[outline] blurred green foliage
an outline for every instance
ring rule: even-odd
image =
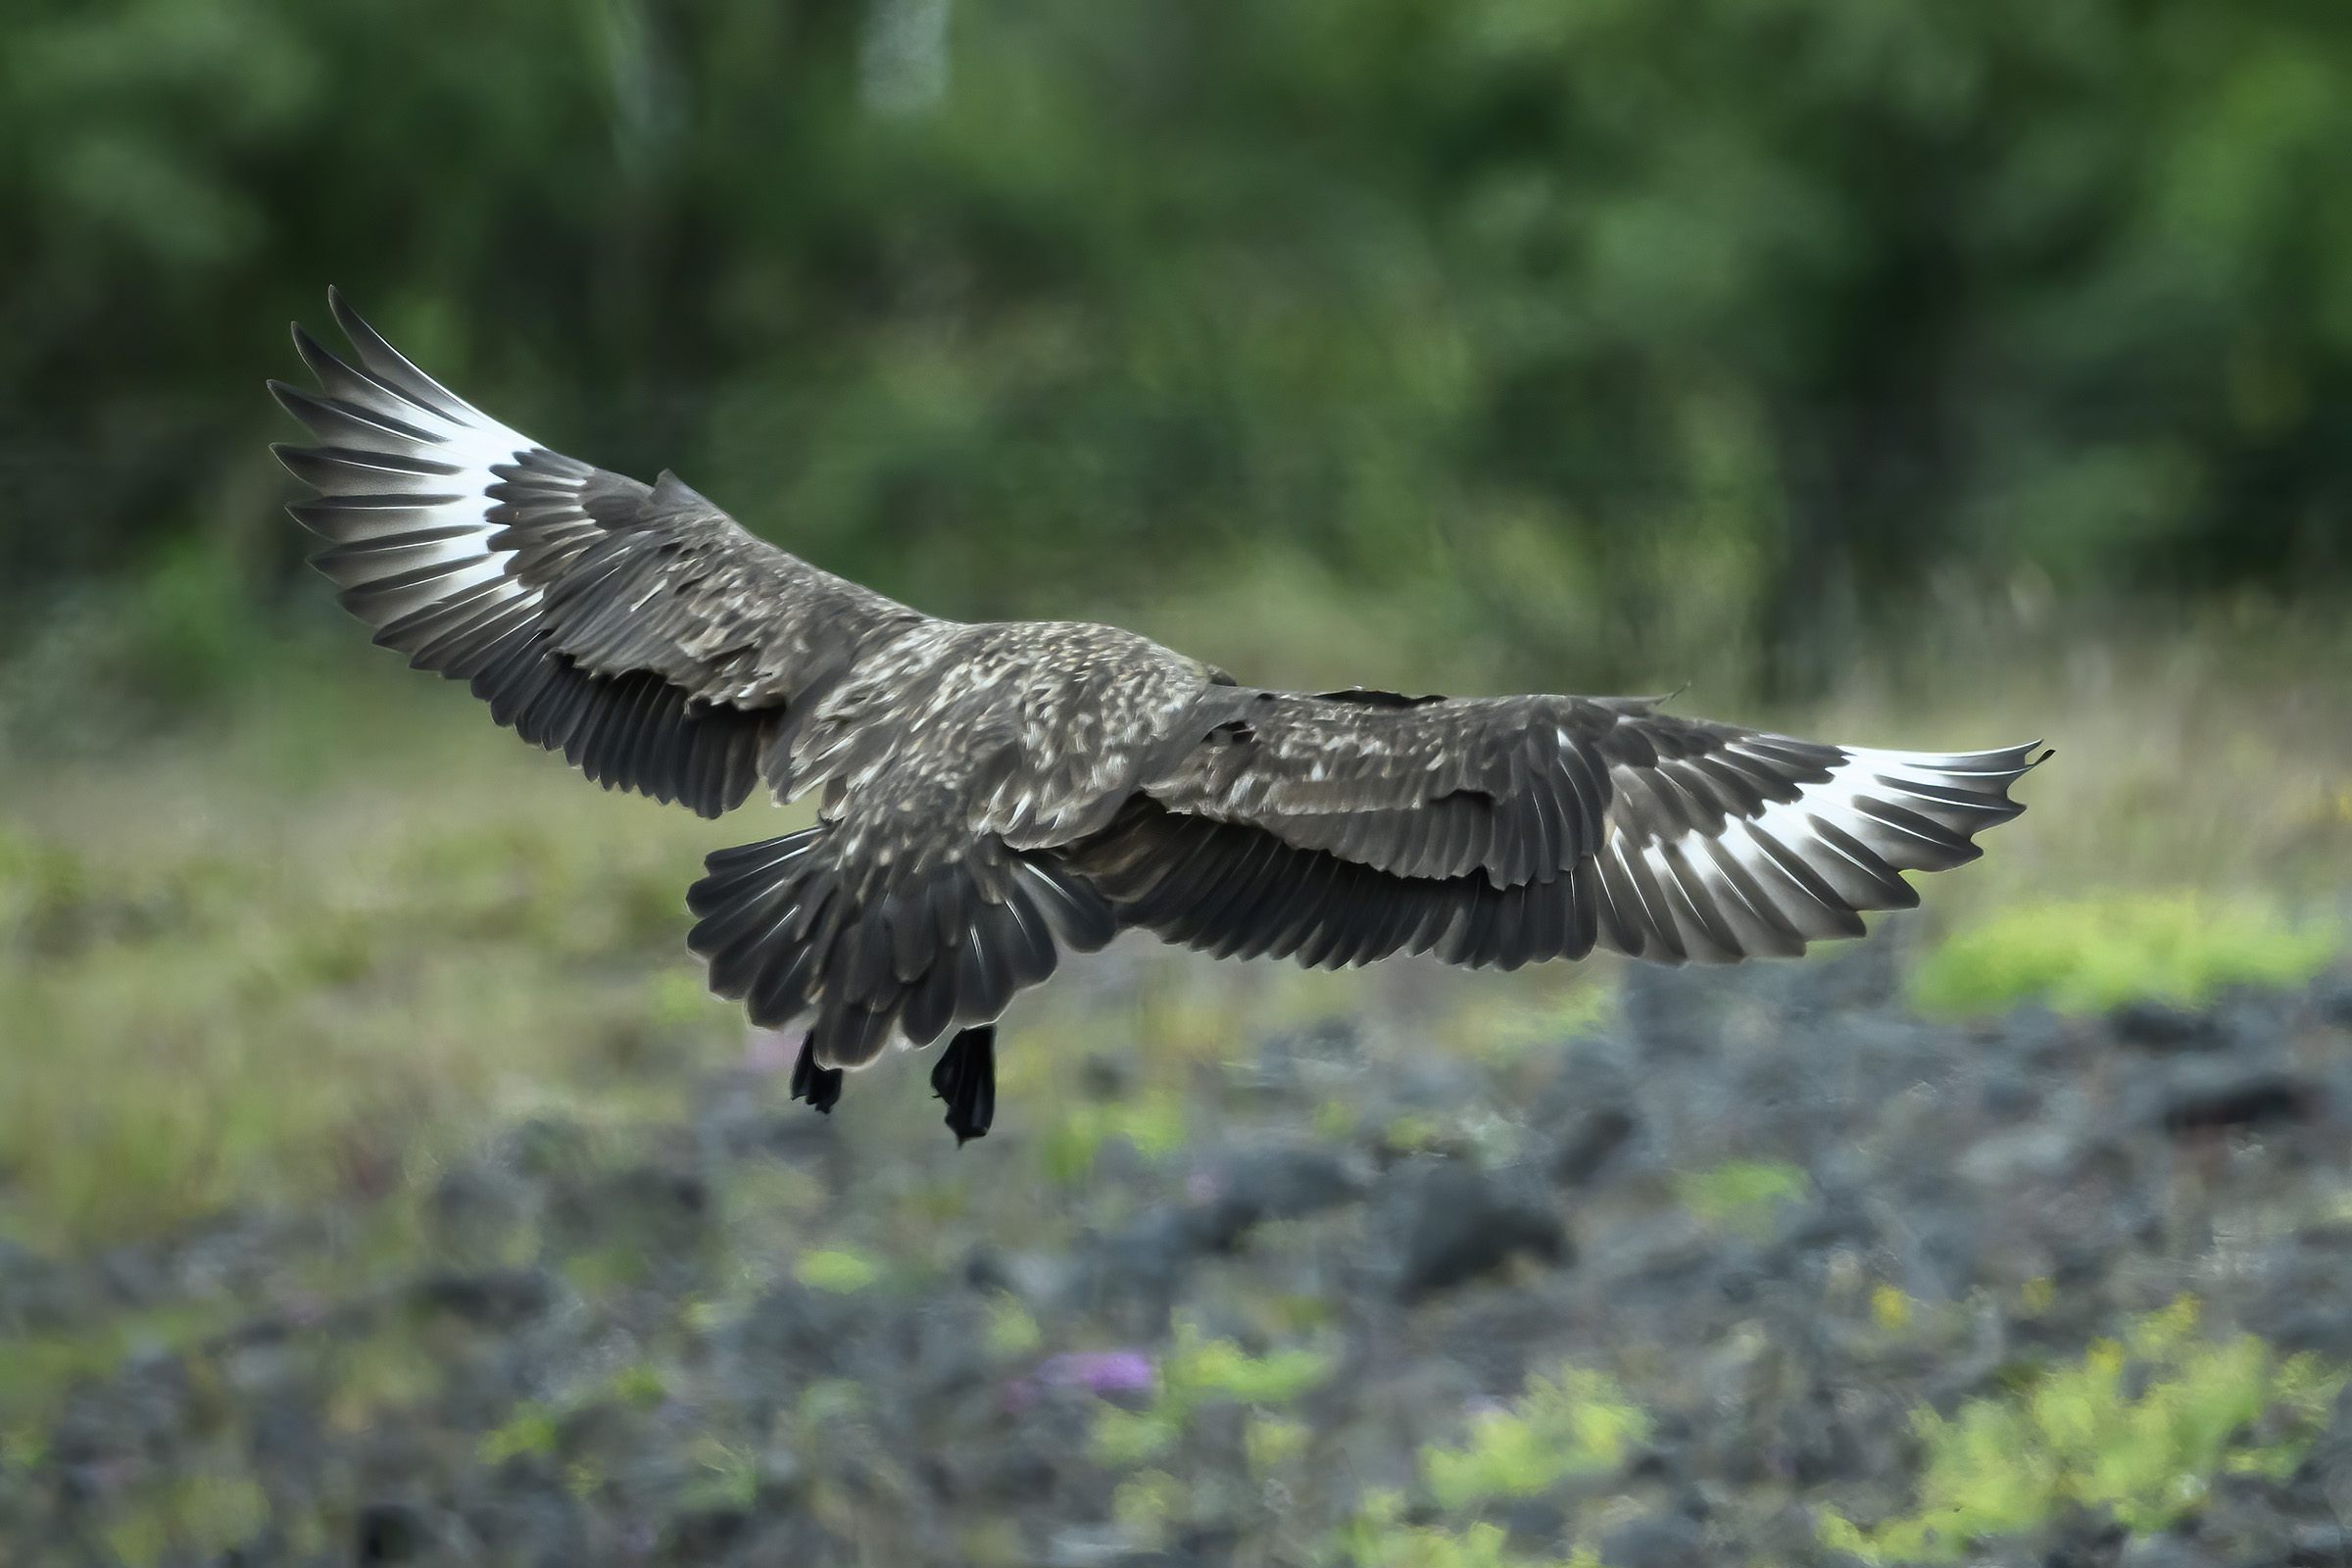
[[[1257,1407],[1295,1400],[1330,1376],[1337,1366],[1337,1355],[1329,1349],[1299,1347],[1278,1348],[1256,1357],[1229,1340],[1205,1338],[1192,1322],[1175,1323],[1173,1348],[1157,1369],[1157,1385],[1150,1404],[1138,1411],[1106,1405],[1096,1413],[1091,1445],[1098,1458],[1111,1464],[1130,1464],[1157,1455],[1178,1442],[1200,1405],[1217,1400]]]
[[[1058,1183],[1076,1182],[1086,1175],[1105,1139],[1115,1136],[1127,1139],[1146,1157],[1160,1157],[1181,1147],[1185,1140],[1184,1103],[1172,1091],[1152,1091],[1130,1102],[1076,1102],[1045,1133],[1038,1151],[1047,1175]]]
[[[1803,1199],[1810,1185],[1802,1169],[1783,1161],[1734,1160],[1708,1170],[1677,1173],[1674,1180],[1675,1195],[1683,1205],[1703,1220],[1760,1241],[1767,1237],[1782,1205]]]
[[[293,366],[279,331],[333,279],[436,372],[542,439],[632,472],[671,466],[777,539],[945,613],[1109,611],[1311,562],[1359,603],[1452,627],[1497,674],[1719,675],[1773,648],[1784,689],[1814,685],[1832,655],[1938,585],[2308,583],[2352,566],[2352,14],[2291,0],[1999,0],[1938,9],[1809,0],[1292,0],[1220,8],[1180,0],[630,0],[22,2],[0,20],[0,582],[32,603],[63,578],[138,578],[159,679],[213,680],[237,652],[189,609],[272,589],[297,546],[260,442],[288,433],[255,384]]]
[[[1474,1415],[1468,1441],[1458,1446],[1423,1445],[1417,1459],[1421,1486],[1438,1509],[1455,1521],[1503,1500],[1546,1495],[1577,1480],[1600,1481],[1619,1470],[1649,1435],[1649,1417],[1609,1375],[1563,1362],[1551,1378],[1534,1374],[1520,1399]],[[1491,1520],[1470,1519],[1466,1524],[1411,1517],[1403,1492],[1371,1487],[1329,1543],[1333,1556],[1354,1568],[1597,1568],[1599,1558],[1581,1541],[1564,1560],[1546,1557],[1542,1564],[1510,1547],[1506,1531]]]
[[[1627,1399],[1614,1379],[1603,1373],[1564,1364],[1554,1377],[1532,1376],[1526,1393],[1509,1406],[1483,1412],[1473,1419],[1469,1442],[1459,1447],[1423,1446],[1419,1462],[1431,1495],[1445,1509],[1459,1510],[1488,1498],[1537,1495],[1571,1476],[1611,1473],[1624,1463],[1631,1448],[1648,1440],[1649,1422],[1646,1413]]]
[[[873,1285],[880,1277],[882,1271],[875,1262],[860,1252],[845,1249],[812,1250],[803,1254],[795,1266],[795,1275],[804,1284],[813,1289],[842,1294],[853,1294]]]
[[[2343,933],[2333,920],[2287,921],[2273,907],[2247,899],[2216,899],[2189,892],[2140,892],[2084,900],[2036,904],[1994,915],[1954,935],[1923,957],[1912,975],[1912,997],[1924,1008],[1950,1013],[1991,1011],[2025,1000],[2040,1000],[2065,1012],[2098,1011],[2138,998],[2193,1005],[2226,984],[2293,985],[2309,979],[2341,953]]]
[[[1506,1530],[1491,1521],[1478,1521],[1459,1531],[1438,1524],[1409,1523],[1403,1494],[1392,1489],[1375,1489],[1367,1493],[1357,1513],[1336,1535],[1334,1548],[1348,1568],[1554,1568],[1510,1549]],[[1590,1552],[1578,1551],[1556,1568],[1598,1568],[1598,1558]]]
[[[2108,1511],[2133,1534],[2151,1535],[2204,1504],[2213,1478],[2224,1470],[2281,1479],[2294,1471],[2346,1379],[2306,1353],[2282,1360],[2251,1335],[2220,1344],[2197,1337],[2198,1302],[2185,1297],[2136,1322],[2123,1342],[2096,1341],[2081,1363],[2057,1367],[2017,1395],[1969,1401],[1948,1421],[1923,1407],[1916,1422],[1927,1459],[1918,1511],[1863,1531],[1832,1507],[1821,1510],[1821,1544],[1870,1562],[1955,1562],[1969,1556],[1979,1539],[2032,1530],[2070,1505]]]

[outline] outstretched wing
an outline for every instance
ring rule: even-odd
[[[500,722],[577,764],[593,779],[717,815],[744,801],[794,706],[846,670],[872,637],[923,617],[762,542],[668,473],[653,487],[555,453],[485,416],[416,369],[330,290],[330,309],[357,352],[357,367],[335,358],[297,325],[294,342],[321,385],[318,394],[273,381],[271,392],[322,444],[272,449],[320,497],[289,509],[305,526],[332,542],[313,562],[342,588],[341,601],[416,666],[467,681]]]
[[[2032,747],[1951,756],[1845,749],[1655,712],[1653,700],[1536,697],[1451,701],[1366,694],[1236,694],[1236,714],[1136,797],[1110,828],[1070,852],[1133,924],[1221,955],[1275,955],[1329,966],[1428,950],[1452,962],[1508,966],[1603,948],[1670,963],[1801,953],[1810,940],[1863,934],[1860,912],[1917,904],[1902,871],[1947,869],[1979,855],[1972,835],[2020,812],[2006,787],[2033,765]]]

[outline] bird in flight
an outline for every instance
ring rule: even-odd
[[[1864,935],[1862,912],[1916,905],[1903,870],[1942,870],[1978,857],[1972,836],[2022,811],[2006,791],[2037,759],[2034,747],[1929,755],[1828,745],[1658,711],[1658,699],[1535,695],[1458,700],[1357,690],[1311,694],[1260,689],[1124,629],[1076,621],[955,623],[905,607],[766,543],[666,471],[652,486],[557,453],[492,419],[421,372],[330,290],[329,306],[358,362],[337,359],[297,324],[293,339],[320,388],[270,387],[320,444],[272,450],[318,495],[290,511],[331,545],[314,558],[349,609],[416,667],[467,682],[497,720],[601,782],[718,817],[763,783],[780,802],[820,791],[816,827],[714,853],[686,897],[710,986],[761,1026],[805,1028],[792,1093],[830,1110],[847,1069],[950,1036],[931,1077],[959,1142],[985,1133],[994,1114],[994,1025],[1015,994],[1048,978],[1063,950],[1096,951],[1130,927],[1222,956],[1277,956],[1333,968],[1404,953],[1501,968],[1604,951],[1673,964],[1800,955],[1811,941]]]

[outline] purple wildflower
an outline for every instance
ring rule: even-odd
[[[1149,1392],[1154,1387],[1156,1375],[1150,1356],[1139,1350],[1062,1352],[1050,1356],[1027,1375],[1006,1387],[1006,1405],[1013,1410],[1024,1409],[1050,1391],[1079,1388],[1099,1397],[1124,1393]]]

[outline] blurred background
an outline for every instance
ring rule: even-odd
[[[2222,1561],[2343,1561],[2329,1455],[2352,1294],[2341,936],[2352,820],[2352,16],[2302,0],[1990,0],[1950,8],[1799,0],[509,0],[13,2],[0,19],[0,1562],[585,1561],[1611,1563],[1899,1559],[2178,1547]],[[1013,1018],[999,1133],[952,1158],[912,1062],[860,1077],[831,1122],[783,1100],[790,1043],[746,1032],[681,954],[682,893],[707,851],[798,824],[761,807],[723,826],[592,791],[365,640],[311,572],[267,443],[300,434],[262,393],[332,281],[431,374],[547,445],[645,478],[668,466],[770,539],[938,614],[1113,618],[1267,685],[1685,692],[1682,710],[1871,745],[2058,747],[1985,856],[1846,956],[1725,978],[1575,970],[1466,979],[1404,963],[1340,981],[1122,946]],[[1941,1449],[1918,1407],[2035,1454],[2031,1486]],[[2104,1411],[2080,1452],[2033,1423],[2036,1388]],[[2150,1387],[2193,1409],[2150,1449]],[[2099,1342],[2140,1359],[2102,1385]]]

